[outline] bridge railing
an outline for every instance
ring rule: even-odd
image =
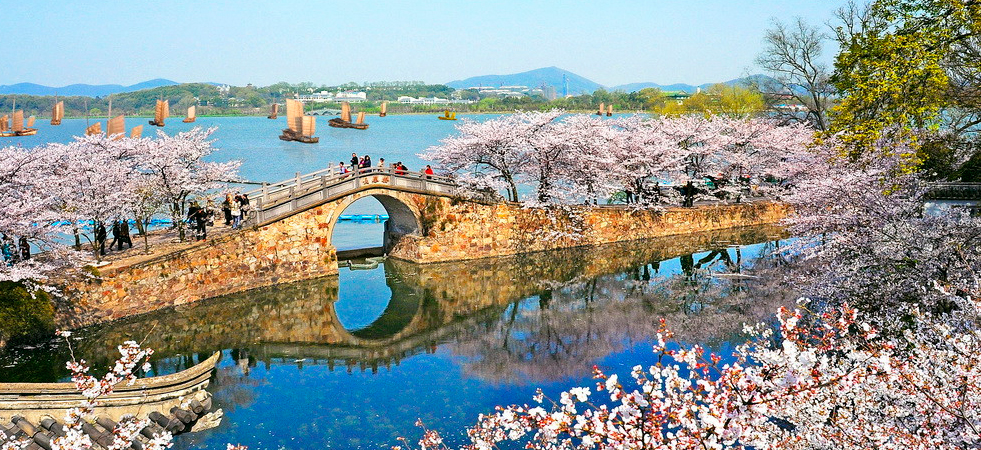
[[[926,197],[933,200],[981,200],[981,183],[957,182],[937,182],[929,185]]]
[[[259,188],[245,193],[254,209],[246,223],[260,224],[272,219],[329,199],[339,197],[369,185],[388,188],[426,192],[445,195],[454,193],[457,183],[450,177],[379,167],[361,168],[351,172],[339,173],[337,166],[305,174],[298,174],[293,178]]]

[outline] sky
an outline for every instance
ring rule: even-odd
[[[703,84],[723,81],[762,71],[753,63],[772,18],[788,22],[799,16],[814,24],[826,24],[845,0],[613,0],[599,1],[531,0],[473,1],[324,0],[320,1],[272,0],[47,1],[0,0],[0,27],[4,32],[4,56],[0,66],[0,84],[31,82],[55,87],[76,83],[129,85],[156,78],[187,82],[269,85],[281,81],[334,85],[349,82],[414,80],[437,84],[479,75],[516,73],[548,66],[558,66],[606,86],[638,82]],[[830,65],[835,48],[827,48],[826,60]]]

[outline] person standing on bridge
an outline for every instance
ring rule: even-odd
[[[230,193],[226,193],[225,198],[221,205],[222,210],[224,217],[224,222],[225,226],[231,225],[232,221],[232,215],[231,211],[232,205],[232,198]]]
[[[434,172],[430,165],[426,165],[426,167],[424,171],[425,177],[427,179],[431,179],[434,174]]]
[[[369,169],[372,167],[372,163],[369,155],[365,154],[363,159],[363,163],[361,167],[364,169]]]
[[[235,199],[231,202],[230,207],[230,212],[232,219],[232,228],[236,229],[240,228],[241,224],[241,217],[242,213],[238,195],[236,195]]]
[[[378,169],[380,171],[384,171],[385,167],[385,159],[383,158],[379,158]]]
[[[351,166],[352,170],[358,168],[361,161],[356,153],[352,153],[351,164]]]

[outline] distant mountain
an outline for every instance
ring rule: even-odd
[[[663,91],[682,91],[690,93],[694,93],[699,89],[705,89],[717,83],[706,83],[698,86],[681,83],[667,85],[663,85],[651,82],[643,82],[641,83],[633,83],[615,86],[609,89],[612,91],[635,92],[647,88],[657,88]],[[756,74],[722,82],[722,84],[729,85],[741,85],[746,86],[750,85],[765,86],[776,82],[773,78],[762,74]]]
[[[568,83],[568,93],[573,95],[588,94],[604,86],[573,73],[553,66],[520,73],[503,75],[490,75],[478,76],[446,83],[446,85],[458,89],[481,86],[492,87],[521,85],[534,88],[545,84],[553,86],[561,97],[564,91],[563,74],[566,78]]]
[[[165,79],[154,79],[128,86],[124,86],[115,84],[101,85],[76,84],[60,87],[53,87],[30,83],[21,83],[10,85],[0,85],[0,94],[19,94],[43,96],[78,96],[101,97],[116,93],[131,92],[165,86],[176,85],[180,83]]]

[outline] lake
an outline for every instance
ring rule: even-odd
[[[759,322],[792,297],[779,294],[783,278],[767,275],[785,262],[776,251],[786,237],[775,227],[756,227],[644,241],[462,262],[419,265],[390,259],[372,270],[341,270],[338,276],[260,289],[163,310],[77,331],[72,339],[76,354],[90,361],[97,374],[114,358],[114,346],[125,339],[144,339],[155,351],[152,376],[181,370],[219,350],[223,355],[209,389],[226,416],[218,428],[177,437],[175,449],[224,448],[225,443],[239,443],[256,449],[389,448],[400,435],[417,439],[416,418],[441,431],[451,444],[463,443],[463,428],[497,405],[529,402],[537,387],[552,395],[576,385],[591,386],[590,371],[593,364],[627,379],[631,366],[656,362],[651,347],[663,316],[682,341],[702,344],[727,356],[741,339],[742,324]],[[54,339],[37,345],[10,349],[0,356],[0,378],[4,381],[50,381],[65,378],[66,344]]]

